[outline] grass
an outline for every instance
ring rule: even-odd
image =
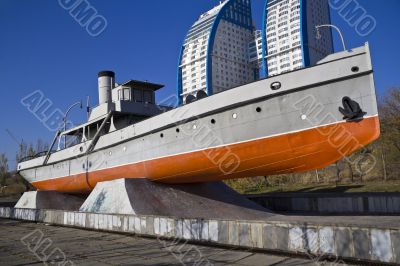
[[[243,188],[237,187],[233,187],[234,189],[243,194],[250,194],[273,193],[296,193],[300,192],[305,193],[348,193],[357,192],[361,193],[392,192],[400,192],[400,181],[372,181],[370,182],[360,183],[332,184],[293,184],[277,186],[270,187],[262,186],[249,187]]]

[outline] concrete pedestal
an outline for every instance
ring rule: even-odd
[[[162,216],[192,218],[203,218],[257,220],[262,220],[273,215],[270,211],[258,205],[231,189],[222,182],[217,182],[198,184],[170,185],[162,184],[151,182],[145,179],[121,179],[112,181],[98,183],[95,188],[81,207],[79,211],[92,213],[115,214],[154,215]]]
[[[22,209],[36,209],[59,210],[78,211],[80,207],[83,203],[85,199],[78,196],[71,195],[50,191],[32,191],[30,192],[25,192],[19,200],[15,206],[15,208]]]

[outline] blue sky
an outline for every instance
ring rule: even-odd
[[[28,142],[35,142],[39,138],[50,142],[54,135],[21,104],[21,99],[36,90],[41,90],[47,98],[52,101],[54,109],[58,108],[64,111],[70,104],[91,95],[92,105],[97,104],[97,71],[105,69],[115,70],[119,83],[129,79],[140,79],[165,84],[166,88],[156,96],[161,99],[175,92],[177,63],[179,50],[186,32],[199,15],[219,2],[214,0],[148,0],[144,1],[120,0],[88,0],[107,21],[107,29],[97,37],[92,37],[59,4],[57,0],[0,0],[0,90],[2,102],[0,106],[0,152],[6,152],[13,166],[17,144],[5,131],[9,130],[18,140],[23,139]],[[400,0],[357,0],[377,22],[376,29],[366,37],[359,36],[354,28],[345,21],[337,11],[332,11],[332,23],[340,27],[343,31],[348,47],[358,47],[369,41],[371,45],[377,90],[381,96],[389,87],[400,86],[399,64],[400,60],[400,21],[398,15],[400,8]],[[264,0],[253,0],[253,15],[257,25],[260,29]],[[71,119],[76,123],[82,122],[85,117],[84,111],[76,109],[71,114]],[[342,47],[335,33],[336,51]]]

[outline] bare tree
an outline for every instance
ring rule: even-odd
[[[385,178],[393,178],[398,179],[400,171],[399,167],[400,163],[400,94],[400,87],[396,88],[393,88],[388,91],[382,101],[380,101],[381,132],[382,133],[381,144],[382,160],[383,170]]]
[[[28,155],[28,148],[27,144],[23,141],[19,144],[18,150],[16,155],[16,159],[17,163],[19,162],[24,158],[28,156],[27,153]]]
[[[383,100],[381,104],[380,113],[381,113],[382,133],[384,137],[385,142],[388,142],[396,148],[399,153],[400,151],[400,88],[394,88],[389,90]]]
[[[8,160],[5,154],[3,153],[1,154],[0,155],[0,184],[1,186],[5,186],[6,184],[6,178],[8,175],[9,168],[8,167]]]
[[[34,148],[32,143],[31,143],[28,148],[27,152],[27,156],[33,156],[37,153],[36,152]]]
[[[36,153],[47,151],[49,149],[49,145],[41,139],[38,139],[36,145],[35,149]]]

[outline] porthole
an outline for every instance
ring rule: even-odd
[[[233,119],[237,119],[238,116],[237,113],[233,113],[232,115]]]
[[[128,149],[125,147],[123,147],[123,151],[126,151]]]
[[[214,124],[216,123],[216,120],[215,119],[211,119],[211,123]]]
[[[307,119],[307,115],[303,114],[301,117],[302,120],[306,120]]]
[[[110,150],[109,155],[112,156],[112,151],[111,152]]]
[[[275,82],[271,84],[270,87],[272,90],[279,90],[282,86],[280,82]]]
[[[195,124],[194,123],[192,127],[194,130],[197,129],[197,125]]]
[[[257,107],[256,110],[256,112],[260,113],[262,111],[261,107]]]
[[[161,132],[160,137],[163,138],[164,136],[163,132],[162,134]]]
[[[355,66],[351,68],[351,71],[355,73],[359,72],[359,67]]]
[[[83,147],[81,147],[79,148],[80,152],[83,152]]]
[[[178,129],[177,127],[176,132],[179,133],[180,131],[179,127]]]

